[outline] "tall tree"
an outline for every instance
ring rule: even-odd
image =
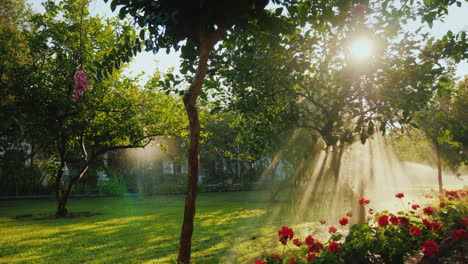
[[[462,110],[468,105],[468,89],[466,83],[466,79],[457,84],[449,75],[441,84],[441,88],[434,96],[426,107],[417,113],[415,120],[417,127],[421,129],[426,137],[433,146],[436,154],[437,174],[439,192],[443,193],[443,178],[442,171],[444,165],[456,171],[461,164],[468,162],[466,151],[468,144],[465,136],[468,132],[466,124],[466,113],[462,114]]]
[[[41,152],[50,162],[54,168],[55,191],[57,203],[56,215],[61,218],[68,214],[67,202],[74,187],[86,174],[90,165],[101,155],[110,150],[125,148],[145,147],[154,137],[174,134],[185,128],[179,105],[174,98],[162,94],[153,86],[149,85],[144,88],[137,86],[138,79],[122,76],[120,69],[140,47],[135,39],[135,31],[129,25],[119,24],[117,19],[103,21],[100,17],[89,16],[88,7],[89,1],[85,0],[76,1],[66,0],[58,2],[49,1],[44,4],[46,11],[42,14],[33,14],[30,32],[28,39],[30,64],[32,71],[29,77],[34,78],[29,85],[16,87],[10,94],[18,98],[16,112],[25,117],[21,125],[26,134],[25,142],[34,142],[41,146]],[[64,177],[65,167],[70,168],[70,177]]]
[[[122,18],[127,14],[133,16],[140,27],[147,27],[150,36],[146,42],[147,48],[156,51],[163,47],[169,51],[172,48],[179,49],[181,41],[186,41],[182,49],[182,56],[189,59],[190,64],[198,60],[196,68],[190,66],[195,75],[191,81],[189,87],[185,92],[183,100],[189,120],[190,132],[190,145],[188,153],[188,190],[185,204],[184,217],[181,234],[178,261],[184,263],[190,263],[191,247],[191,239],[193,231],[193,224],[195,213],[195,204],[197,193],[198,168],[199,162],[198,156],[199,150],[200,124],[197,107],[197,100],[201,92],[207,71],[209,54],[228,29],[252,18],[264,15],[262,11],[268,1],[264,0],[220,1],[194,1],[182,0],[174,1],[170,0],[146,1],[113,0],[110,7],[114,10],[118,5],[122,5],[119,12]],[[141,39],[145,39],[145,31],[141,30],[140,35]]]

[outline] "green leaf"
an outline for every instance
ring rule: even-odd
[[[112,1],[110,5],[112,13],[113,12],[114,12],[117,6],[117,1],[113,0],[115,1]],[[106,1],[107,3],[107,0]]]
[[[278,7],[275,11],[275,15],[278,16],[282,14],[283,10],[283,9],[281,6],[279,9]]]
[[[210,112],[210,115],[214,115],[218,113],[222,110],[222,108],[218,106],[214,107]]]
[[[122,7],[119,11],[119,17],[120,19],[124,19],[127,13],[127,9],[124,7]]]

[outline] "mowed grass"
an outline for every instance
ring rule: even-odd
[[[62,219],[15,219],[19,215],[31,214],[37,215],[54,213],[55,202],[51,200],[0,201],[0,263],[175,263],[183,214],[184,196],[170,196],[72,199],[69,204],[70,212],[90,212],[99,214],[93,216]],[[200,193],[197,203],[197,209],[192,248],[193,263],[207,264],[212,263],[247,263],[262,253],[262,246],[273,247],[277,244],[276,231],[283,225],[291,225],[292,221],[288,216],[292,214],[286,203],[266,203],[267,192],[233,192],[231,193]]]

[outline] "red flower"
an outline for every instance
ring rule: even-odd
[[[310,235],[306,237],[305,242],[308,246],[309,244],[309,246],[314,244],[314,240],[312,236]]]
[[[320,220],[320,224],[322,224],[322,225],[326,223],[326,221],[324,220]]]
[[[308,262],[312,261],[315,257],[315,254],[308,254],[307,256],[307,260]]]
[[[267,262],[260,260],[256,259],[254,263],[255,264],[267,264]]]
[[[353,213],[350,211],[351,212],[347,212],[346,215],[348,217],[352,217]]]
[[[432,207],[427,207],[423,208],[423,210],[424,214],[429,216],[433,214],[434,212],[434,208]]]
[[[395,196],[395,197],[400,198],[400,199],[404,197],[404,194],[402,193],[397,193]]]
[[[301,243],[300,239],[293,239],[293,244],[299,247],[300,246],[302,245],[302,241]]]
[[[421,229],[415,226],[413,226],[409,228],[409,231],[413,234],[411,235],[418,236],[422,235],[422,233]]]
[[[284,245],[286,244],[288,239],[290,240],[293,239],[294,233],[292,229],[285,226],[284,225],[281,229],[281,230],[278,231],[279,241]]]
[[[422,222],[424,226],[428,229],[432,231],[436,231],[437,232],[442,231],[442,224],[438,222],[431,222],[425,219],[422,219]]]
[[[370,203],[371,201],[363,197],[359,199],[359,204],[362,205],[366,205]]]
[[[343,226],[347,225],[349,221],[346,217],[343,217],[343,218],[339,220],[339,223]]]
[[[388,217],[389,219],[388,215],[384,215],[386,214],[382,215],[381,215],[378,220],[378,225],[381,226],[387,226],[389,224]]]
[[[429,229],[431,228],[431,222],[425,219],[422,219],[422,222],[425,227]]]
[[[391,220],[389,221],[393,224],[398,224],[399,222],[399,220],[397,216],[392,215],[389,220]]]
[[[273,256],[275,257],[274,258],[278,260],[282,259],[281,258],[281,256],[277,254]]]
[[[452,233],[452,238],[456,239],[457,240],[463,240],[468,238],[468,234],[466,230],[464,229],[459,229],[457,230],[453,230]]]
[[[337,230],[337,228],[333,226],[330,226],[328,230],[330,234],[331,233],[335,233]]]
[[[289,262],[290,264],[294,264],[296,262],[295,258],[291,258]]]
[[[339,243],[338,243],[334,241],[332,241],[327,248],[327,250],[333,253],[338,253],[340,251],[339,247]]]
[[[441,232],[442,230],[442,224],[438,222],[432,222],[431,225],[431,231]]]
[[[445,207],[445,203],[444,202],[440,202],[439,207],[444,208]]]
[[[413,210],[416,210],[421,207],[417,204],[414,204],[411,206]]]
[[[435,242],[430,240],[426,240],[423,245],[422,250],[423,251],[425,256],[430,256],[439,251],[438,244]]]
[[[410,220],[408,218],[404,217],[398,217],[399,222],[401,225],[405,225],[406,226],[410,224]]]
[[[457,191],[445,191],[445,194],[449,200],[456,200],[460,199],[460,198]]]
[[[315,239],[314,239],[309,235],[306,239],[306,243],[308,246],[308,253],[313,252],[319,253],[323,248],[323,246],[319,240]]]
[[[465,227],[467,227],[468,225],[468,218],[461,218],[461,224]]]

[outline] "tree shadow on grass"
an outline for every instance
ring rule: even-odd
[[[119,212],[107,213],[109,208],[102,210],[104,214],[83,218],[59,219],[46,219],[39,221],[18,221],[14,223],[5,223],[5,226],[0,225],[0,229],[8,230],[6,236],[12,236],[1,244],[0,251],[8,263],[170,263],[176,260],[182,216],[182,207],[179,201],[173,201],[169,204],[152,203],[151,198],[148,204],[143,202],[136,207],[130,205],[135,201],[115,207],[114,210],[123,209]],[[214,263],[222,257],[231,245],[231,240],[238,235],[236,231],[245,223],[260,223],[259,219],[263,217],[264,211],[260,209],[244,208],[238,204],[220,204],[209,203],[205,206],[202,201],[197,217],[193,239],[193,257],[194,263]],[[96,210],[100,210],[98,205]]]

